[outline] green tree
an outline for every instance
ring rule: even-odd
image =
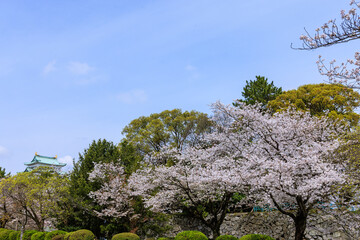
[[[244,103],[254,105],[252,104],[258,103],[263,104],[261,105],[266,106],[268,102],[275,99],[278,95],[282,93],[282,89],[281,87],[279,88],[274,85],[273,82],[269,83],[267,78],[266,78],[262,76],[256,76],[256,80],[249,80],[251,81],[246,80],[246,84],[244,88],[243,89],[242,95],[244,99],[244,100],[240,99],[236,100],[233,104],[236,108],[237,107],[241,104],[239,103]]]
[[[172,110],[166,110],[160,113],[154,113],[147,117],[143,116],[132,121],[124,128],[122,133],[126,135],[125,139],[130,143],[133,144],[142,156],[151,156],[154,152],[158,152],[165,146],[169,146],[181,150],[184,146],[193,145],[199,142],[202,135],[206,132],[210,132],[212,128],[212,123],[207,114],[195,111],[186,111],[184,112],[180,109],[174,109]]]
[[[59,207],[59,203],[66,200],[68,189],[67,178],[56,172],[51,168],[43,167],[39,167],[30,172],[23,172],[4,179],[0,183],[0,190],[3,196],[10,200],[11,211],[22,219],[23,228],[25,226],[28,219],[33,221],[39,231],[44,231],[45,221],[50,220],[58,215],[62,213]]]
[[[0,228],[5,228],[6,224],[13,218],[12,213],[9,211],[10,209],[9,205],[10,203],[8,199],[5,195],[0,192]],[[0,181],[5,178],[10,177],[10,173],[6,174],[6,172],[5,168],[0,167]]]
[[[311,114],[315,116],[323,116],[325,115],[331,118],[343,120],[350,123],[351,127],[357,125],[359,120],[359,115],[353,111],[360,105],[360,94],[352,89],[341,85],[327,84],[321,83],[323,84],[312,84],[300,86],[298,89],[284,92],[278,96],[275,100],[269,102],[268,107],[274,111],[281,111],[290,107],[295,107],[296,109],[310,111]]]
[[[0,179],[5,178],[7,176],[5,168],[0,167]]]
[[[118,147],[120,152],[120,163],[124,168],[126,174],[129,175],[134,172],[138,169],[140,168],[143,158],[136,149],[136,147],[125,139],[124,139],[119,143]]]
[[[96,163],[111,163],[109,162],[119,163],[121,155],[119,148],[111,142],[104,139],[100,139],[97,141],[94,140],[87,150],[86,148],[83,153],[79,155],[79,160],[74,164],[74,168],[70,175],[70,195],[72,203],[72,207],[67,207],[67,213],[68,217],[66,222],[62,222],[57,227],[64,230],[90,229],[98,236],[100,236],[102,228],[109,223],[108,219],[98,217],[96,211],[101,211],[101,206],[97,205],[89,196],[89,192],[98,190],[102,185],[96,181],[88,181],[89,173],[92,172]]]

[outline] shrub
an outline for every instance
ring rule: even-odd
[[[217,236],[216,240],[238,240],[238,238],[234,236],[230,235],[222,235],[218,237]]]
[[[117,234],[112,237],[112,240],[140,240],[140,237],[137,235],[133,233],[125,232]]]
[[[23,240],[31,240],[32,235],[36,233],[38,233],[38,231],[34,230],[28,230],[24,232],[23,236]]]
[[[46,233],[44,232],[39,232],[35,233],[31,236],[31,240],[44,240],[45,236]],[[10,240],[12,240],[11,238]],[[15,238],[14,240],[16,240]]]
[[[54,230],[56,231],[52,231],[45,234],[44,240],[50,240],[54,237],[60,235],[65,235],[67,232],[60,230]]]
[[[16,240],[20,239],[20,231],[12,231],[9,235],[9,240]]]
[[[208,240],[208,239],[202,232],[198,231],[185,231],[178,233],[175,238],[175,240]]]
[[[71,234],[68,239],[69,240],[95,240],[96,238],[94,234],[89,230],[83,229],[79,230],[78,230],[72,233]]]
[[[53,237],[52,240],[64,240],[64,236],[66,235],[57,235]]]
[[[241,240],[275,240],[275,239],[269,236],[261,234],[248,234],[250,235],[246,235],[238,239]]]
[[[0,233],[0,240],[9,240],[9,237],[10,233],[14,232],[12,231],[14,230],[10,230],[4,229],[5,230],[1,230]]]
[[[75,233],[73,232],[69,232],[67,233],[63,236],[64,238],[64,240],[69,240],[70,237],[72,233]]]
[[[174,240],[174,238],[168,237],[161,237],[156,240]]]

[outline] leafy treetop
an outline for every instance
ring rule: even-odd
[[[331,118],[336,119],[344,120],[348,122],[354,127],[359,121],[359,115],[353,111],[360,105],[360,94],[352,89],[342,85],[324,84],[310,84],[308,85],[304,85],[295,90],[286,91],[281,94],[274,100],[269,102],[268,107],[274,111],[281,111],[289,107],[294,107],[299,110],[308,110],[312,116],[322,116],[326,115]]]
[[[132,121],[124,128],[122,133],[126,135],[126,141],[135,145],[142,156],[151,156],[154,152],[158,152],[165,146],[169,145],[174,148],[181,150],[185,145],[193,145],[197,143],[203,133],[211,131],[211,126],[212,124],[207,115],[207,114],[196,111],[186,111],[184,112],[180,109],[174,109],[172,110],[166,110],[160,113],[155,113],[148,116],[142,116]]]
[[[277,88],[279,87],[274,86],[273,81],[269,84],[268,79],[262,76],[256,76],[256,80],[254,80],[246,81],[246,85],[243,89],[242,95],[244,98],[244,100],[238,99],[232,104],[237,107],[239,106],[241,102],[252,105],[256,103],[260,103],[264,106],[270,101],[274,99],[280,94],[282,93],[282,88]]]

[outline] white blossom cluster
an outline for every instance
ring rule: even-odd
[[[294,49],[307,50],[330,46],[339,43],[343,43],[360,38],[360,17],[357,11],[360,9],[360,2],[353,0],[350,3],[351,9],[347,11],[341,9],[341,17],[342,21],[339,25],[333,18],[319,28],[316,29],[314,35],[309,34],[306,30],[306,35],[301,35],[299,39],[303,41],[303,47]],[[345,62],[335,66],[335,60],[330,62],[329,66],[325,66],[325,61],[320,55],[317,63],[320,74],[328,77],[330,83],[342,84],[352,88],[360,88],[360,56],[359,52],[355,52],[355,59],[349,59]]]
[[[89,196],[95,200],[98,204],[104,207],[101,212],[96,212],[100,216],[108,216],[117,218],[131,215],[133,212],[131,206],[130,207],[131,196],[127,185],[123,167],[117,165],[113,163],[104,163],[100,164],[95,164],[94,169],[89,175],[89,181],[101,181],[102,186],[98,191],[90,192]]]
[[[342,21],[339,26],[334,18],[325,23],[320,27],[315,30],[315,34],[312,35],[306,31],[306,34],[300,36],[300,38],[303,42],[303,47],[297,49],[315,49],[321,47],[329,46],[334,44],[346,42],[356,39],[360,38],[360,17],[357,12],[360,7],[360,3],[353,0],[351,0],[350,5],[352,7],[349,11],[341,10],[341,17]]]
[[[290,109],[286,111],[272,115],[263,111],[258,107],[244,105],[240,108],[234,108],[217,103],[212,107],[221,114],[225,113],[233,119],[233,125],[221,133],[214,133],[213,137],[218,140],[223,148],[234,154],[229,158],[241,163],[241,176],[251,187],[251,194],[255,195],[257,199],[261,199],[265,202],[273,205],[284,203],[297,204],[299,196],[310,207],[314,205],[319,201],[326,201],[332,191],[331,187],[336,184],[342,183],[344,178],[338,166],[324,160],[324,156],[338,147],[339,141],[333,137],[343,130],[328,119],[312,117],[309,113],[299,112]]]
[[[325,60],[320,56],[317,62],[318,68],[321,75],[327,76],[330,82],[337,84],[342,84],[352,88],[360,88],[360,52],[355,52],[354,59],[349,59],[344,63],[339,64],[341,65],[335,65],[336,59],[330,62],[329,66],[326,66],[324,62]],[[350,65],[352,67],[347,67]]]

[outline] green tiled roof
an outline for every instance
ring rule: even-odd
[[[36,154],[31,162],[23,163],[26,165],[32,165],[38,163],[42,163],[48,165],[59,166],[63,166],[67,165],[64,163],[60,163],[57,158],[58,157],[50,157],[38,155]]]

